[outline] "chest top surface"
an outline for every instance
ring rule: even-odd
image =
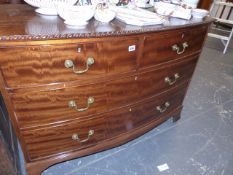
[[[167,30],[176,29],[192,26],[199,25],[212,22],[212,19],[208,17],[202,20],[184,20],[175,18],[171,18],[167,20],[164,24],[160,25],[144,26],[144,27],[128,25],[125,24],[116,19],[106,24],[97,21],[93,19],[86,26],[82,28],[70,28],[65,25],[60,17],[56,16],[46,16],[40,15],[35,12],[33,8],[28,5],[24,4],[0,5],[0,41],[25,40],[39,40],[58,39],[81,38],[91,38],[111,36],[121,36],[137,34],[155,32]]]

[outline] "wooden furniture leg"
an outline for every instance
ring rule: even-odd
[[[177,122],[181,117],[181,112],[177,113],[176,115],[174,115],[172,119],[173,119],[173,122]]]

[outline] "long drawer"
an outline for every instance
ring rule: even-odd
[[[74,121],[56,125],[44,127],[39,129],[21,131],[22,138],[24,141],[26,148],[28,152],[28,156],[29,160],[33,160],[51,156],[58,154],[76,150],[84,149],[88,147],[92,146],[96,144],[101,144],[102,140],[111,139],[122,134],[129,132],[137,128],[142,127],[151,122],[158,119],[172,111],[181,106],[187,87],[187,83],[184,83],[183,85],[177,88],[173,89],[158,96],[144,100],[143,102],[132,105],[107,113],[103,115],[99,115],[93,118],[89,118],[88,120],[81,120],[79,119]]]
[[[17,93],[12,93],[11,98],[18,123],[20,128],[28,128],[62,122],[79,118],[86,118],[121,107],[135,103],[149,97],[154,96],[168,89],[181,84],[189,80],[194,70],[196,64],[197,58],[193,57],[191,60],[187,60],[152,71],[146,72],[123,78],[103,83],[80,86],[68,87],[61,89],[52,89],[48,91],[28,91]]]
[[[204,38],[203,36],[205,36],[207,30],[207,26],[199,26],[197,27],[188,28],[181,30],[177,31],[165,32],[161,32],[160,34],[156,34],[145,37],[144,47],[142,57],[143,59],[140,60],[140,68],[143,68],[152,66],[169,61],[180,58],[187,55],[192,54],[201,50],[203,44]]]
[[[135,71],[137,65],[138,39],[139,38],[133,37],[131,38],[115,40],[110,42],[101,42],[69,44],[70,43],[65,44],[43,45],[10,47],[0,48],[0,51],[2,56],[0,60],[1,70],[7,86],[12,88],[19,87],[33,86],[54,83],[72,81],[83,81],[98,77],[104,76],[107,74],[115,74]]]

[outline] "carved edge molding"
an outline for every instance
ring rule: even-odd
[[[215,21],[211,18],[208,19],[208,20],[200,22],[197,22],[193,24],[189,24],[177,26],[160,26],[148,28],[144,28],[133,30],[125,30],[108,32],[104,32],[86,33],[76,33],[58,34],[54,34],[36,35],[30,34],[32,35],[16,35],[4,36],[0,36],[0,41],[12,41],[35,40],[41,40],[60,39],[66,39],[85,38],[94,38],[103,37],[116,36],[120,36],[129,35],[146,33],[153,32],[157,32],[167,30],[176,29],[190,26],[194,26],[206,23],[209,23]]]
[[[44,35],[18,35],[4,36],[0,36],[0,41],[12,41],[31,40],[40,40],[59,39],[64,39],[81,38],[94,38],[98,37],[115,36],[120,36],[125,35],[138,34],[147,32],[158,31],[160,30],[164,28],[161,28],[158,30],[158,28],[154,29],[155,28],[149,28],[151,29],[146,28],[148,29],[142,29],[127,31],[106,32],[90,33],[80,33],[62,34]]]

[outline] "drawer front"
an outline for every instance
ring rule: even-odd
[[[146,37],[145,40],[143,53],[142,55],[143,59],[140,60],[140,67],[148,67],[152,66],[172,60],[179,58],[182,56],[188,55],[201,50],[204,39],[206,34],[207,28],[206,26],[202,26],[200,27],[190,28],[183,30],[175,31],[171,31],[166,33],[164,32],[150,36]]]
[[[191,60],[187,60],[167,66],[163,68],[153,71],[144,73],[138,76],[139,92],[140,99],[141,98],[145,98],[150,97],[156,94],[178,85],[186,81],[190,80],[195,68],[198,58],[194,56]]]
[[[81,81],[103,76],[103,77],[107,74],[114,74],[128,72],[136,69],[137,61],[136,54],[137,56],[138,40],[134,38],[131,39],[111,42],[87,43],[76,44],[54,45],[22,46],[11,48],[0,48],[0,51],[3,56],[0,61],[1,69],[3,75],[7,86],[10,87],[15,87],[34,86],[44,84],[79,80]],[[129,52],[128,50],[131,45],[135,45],[135,50]]]
[[[103,75],[106,73],[107,65],[106,61],[98,58],[98,49],[96,43],[87,43],[83,44],[77,44],[55,45],[49,45],[27,46],[21,46],[13,48],[1,48],[0,50],[4,57],[0,61],[1,66],[1,70],[5,79],[7,86],[14,87],[32,85],[45,84],[59,82],[64,82],[70,80],[84,80],[85,76],[94,77],[98,75]],[[78,75],[73,72],[71,61],[75,70],[76,71],[81,70],[85,70],[88,57],[94,59],[94,63],[88,66],[89,68],[85,73]],[[70,64],[70,68],[65,67],[65,62]]]
[[[106,124],[103,118],[96,118],[91,120],[81,121],[80,120],[64,124],[51,127],[46,127],[42,129],[32,130],[23,131],[21,134],[25,144],[27,151],[29,160],[33,160],[42,158],[75,150],[79,150],[87,147],[92,146],[105,139],[106,131]]]
[[[167,114],[172,111],[181,106],[185,95],[187,86],[189,84],[185,83],[180,87],[174,89],[155,97],[151,98],[140,103],[135,105],[123,108],[119,110],[114,111],[108,116],[110,116],[107,121],[108,121],[108,138],[114,137],[124,133],[129,132],[134,129],[140,127],[144,126],[152,121],[160,119],[162,116]]]
[[[73,120],[77,118],[89,118],[97,114],[102,113],[115,108],[124,106],[130,103],[135,103],[139,99],[138,92],[138,83],[135,79],[135,76],[129,76],[121,79],[110,81],[100,84],[93,84],[82,86],[73,87],[69,87],[61,89],[54,90],[54,89],[43,91],[30,91],[18,93],[12,93],[11,98],[18,123],[20,128],[27,128],[58,123],[62,121]]]
[[[106,111],[107,99],[104,85],[91,85],[89,86],[73,87],[55,90],[45,91],[37,91],[11,94],[11,97],[16,115],[19,127],[24,128],[36,126],[41,125],[46,125],[54,123],[58,123],[62,121],[73,120],[76,118],[89,117],[96,114]]]

